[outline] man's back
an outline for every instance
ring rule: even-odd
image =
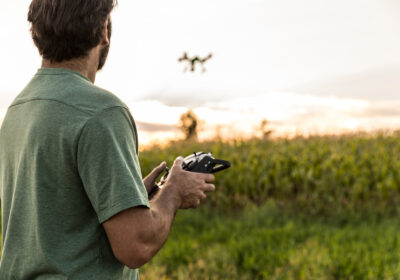
[[[74,71],[63,69],[40,69],[29,84],[10,106],[0,131],[0,180],[2,209],[2,256],[0,264],[0,279],[137,279],[137,271],[129,269],[115,259],[105,232],[101,224],[112,216],[124,209],[140,205],[149,207],[145,188],[141,180],[140,170],[137,158],[137,142],[135,125],[126,106],[117,98],[111,94],[92,85],[88,79]]]

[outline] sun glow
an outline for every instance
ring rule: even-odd
[[[204,140],[217,137],[221,137],[227,139],[240,137],[244,138],[256,136],[260,133],[260,124],[263,119],[268,120],[268,127],[274,131],[273,136],[291,136],[299,134],[305,135],[318,134],[331,134],[346,133],[358,130],[369,131],[377,129],[397,129],[400,122],[400,115],[387,116],[375,115],[370,112],[380,107],[385,108],[386,104],[374,104],[368,101],[333,97],[324,97],[286,92],[275,92],[254,97],[240,97],[221,102],[210,102],[198,107],[193,110],[200,120],[199,135],[200,140]],[[133,114],[139,125],[139,138],[142,144],[148,144],[152,142],[161,142],[182,137],[178,127],[179,116],[188,109],[184,107],[170,107],[158,101],[142,101],[131,104]],[[153,123],[157,122],[160,126],[157,133],[153,131],[151,126],[140,125],[142,123]]]

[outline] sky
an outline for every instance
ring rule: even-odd
[[[359,130],[400,129],[400,24],[400,2],[396,0],[227,0],[207,0],[133,1],[121,0],[113,13],[113,33],[109,58],[103,71],[97,75],[96,84],[111,91],[127,103],[138,125],[140,143],[160,142],[181,136],[176,128],[181,114],[191,108],[203,122],[199,136],[203,138],[211,137],[218,131],[227,137],[254,136],[262,119],[267,119],[277,135],[351,132]],[[0,46],[0,123],[7,107],[40,66],[41,59],[31,40],[26,15],[30,0],[7,1],[0,11],[0,35],[2,39]],[[185,65],[176,61],[184,53],[203,56],[213,53],[213,58],[205,64],[206,72],[184,72]]]

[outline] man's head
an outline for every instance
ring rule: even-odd
[[[109,16],[111,11],[117,4],[117,0],[32,0],[28,14],[28,20],[31,24],[31,32],[33,40],[43,58],[54,63],[80,58],[87,56],[89,51],[103,42],[105,38],[104,28],[107,27],[107,38],[109,42],[111,35],[111,20]],[[100,52],[98,69],[100,70],[104,65],[108,54],[109,45],[103,47]]]

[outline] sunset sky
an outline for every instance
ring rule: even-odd
[[[191,108],[204,123],[200,137],[212,136],[217,126],[225,136],[252,135],[263,118],[268,119],[277,134],[338,132],[384,128],[400,128],[400,2],[396,0],[279,0],[213,0],[127,1],[121,0],[113,15],[113,34],[109,59],[103,71],[98,74],[96,84],[111,91],[128,104],[138,124],[140,142],[145,143],[179,136],[176,126],[180,114]],[[26,16],[30,0],[7,1],[0,11],[0,35],[2,39],[0,46],[0,122],[8,106],[40,66],[40,58],[31,40]],[[176,60],[186,51],[191,55],[207,56],[211,51],[214,57],[205,64],[207,72],[183,73],[185,66]]]

